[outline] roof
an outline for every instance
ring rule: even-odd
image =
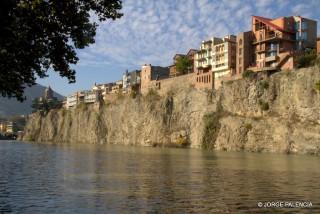
[[[195,49],[190,49],[187,53],[188,57],[192,52],[195,53],[199,50]]]
[[[284,32],[295,33],[291,31],[289,31],[276,25],[271,22],[273,20],[268,18],[257,16],[252,16],[252,17],[269,26],[274,29]]]

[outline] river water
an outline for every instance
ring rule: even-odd
[[[259,154],[239,152],[213,152],[188,149],[154,148],[108,145],[53,145],[0,141],[0,213],[149,213],[273,213],[277,212],[286,213],[320,213],[320,158],[313,156],[269,154]],[[266,208],[258,208],[258,201]]]

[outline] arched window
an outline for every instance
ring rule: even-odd
[[[239,45],[242,45],[242,39],[239,39]]]

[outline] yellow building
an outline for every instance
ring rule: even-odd
[[[0,122],[0,133],[5,133],[6,131],[6,122]]]
[[[7,122],[6,127],[6,133],[11,134],[14,132],[13,127],[14,123],[13,125],[13,122]]]

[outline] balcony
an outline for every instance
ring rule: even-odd
[[[265,58],[266,63],[267,62],[276,61],[277,60],[277,56],[276,55],[274,56],[269,56]]]
[[[281,38],[281,36],[277,34],[273,33],[275,34],[269,34],[267,35],[263,38],[257,39],[259,40],[254,39],[253,42],[253,44],[263,43],[264,42],[273,41]]]

